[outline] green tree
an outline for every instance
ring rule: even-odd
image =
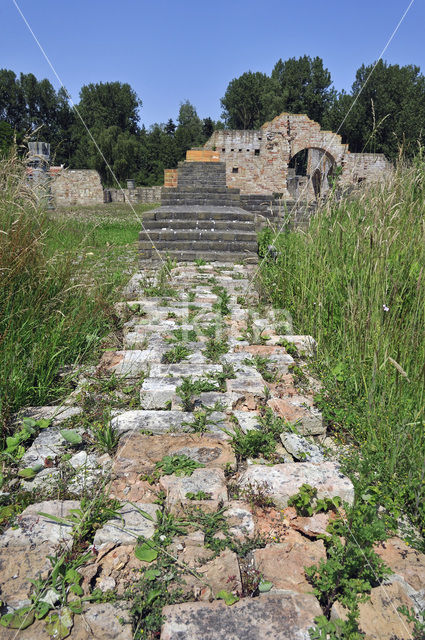
[[[179,152],[180,158],[184,158],[186,151],[191,148],[202,145],[205,141],[205,137],[202,130],[202,122],[198,115],[194,106],[187,100],[185,102],[181,103],[178,118],[178,125],[175,134],[175,138]]]
[[[25,98],[19,81],[13,71],[5,69],[0,69],[0,119],[6,122],[18,130],[23,130],[26,125],[26,109]]]
[[[283,104],[282,99],[279,95],[279,84],[272,78],[263,73],[248,71],[230,82],[221,101],[223,111],[222,115],[228,128],[235,129],[253,129],[258,128],[283,110]]]
[[[74,159],[74,167],[79,168],[88,168],[95,169],[99,172],[103,185],[117,187],[114,174],[119,183],[124,184],[126,179],[135,177],[139,169],[142,150],[138,136],[127,131],[123,131],[117,126],[112,126],[105,129],[93,129],[93,137],[102,154],[101,155],[93,141],[89,138],[85,138],[80,145]],[[106,163],[108,163],[114,175],[113,176]]]
[[[417,150],[419,141],[425,130],[425,79],[417,66],[410,65],[404,66],[392,65],[380,60],[373,70],[374,64],[366,66],[362,65],[358,70],[350,94],[341,93],[334,102],[325,119],[326,126],[335,130],[342,124],[341,131],[344,142],[348,142],[351,150],[355,152],[372,152],[383,153],[389,158],[394,159],[402,146],[407,156],[412,157]]]
[[[164,169],[176,167],[177,163],[181,156],[175,137],[168,133],[168,122],[167,125],[154,124],[148,132],[143,128],[140,135],[141,153],[141,161],[137,177],[138,181],[142,184],[149,186],[163,184],[164,174]]]
[[[78,108],[80,114],[89,129],[96,127],[108,128],[113,126],[118,127],[123,131],[127,131],[131,133],[137,133],[138,129],[139,116],[138,109],[142,106],[142,102],[128,83],[112,82],[108,82],[104,83],[100,83],[85,85],[81,88],[80,95],[80,101]]]
[[[323,60],[319,57],[312,58],[305,55],[298,59],[292,58],[285,61],[279,60],[273,69],[271,76],[278,84],[283,106],[282,110],[292,113],[305,113],[312,119],[322,124],[324,116],[334,101],[336,92],[331,86],[332,82],[330,72],[323,65]]]
[[[4,121],[0,121],[0,157],[8,152],[8,151],[12,145],[14,138],[14,130],[12,126],[8,122]]]

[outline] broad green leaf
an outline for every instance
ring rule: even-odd
[[[37,473],[33,468],[25,468],[18,471],[18,476],[23,478],[26,479],[31,479],[35,477]]]
[[[83,610],[82,604],[80,598],[76,598],[78,599],[68,602],[68,606],[71,611],[76,614],[81,614]]]
[[[68,583],[74,583],[78,584],[81,580],[81,576],[80,575],[74,568],[71,568],[66,571],[65,576],[65,581]]]
[[[48,428],[51,424],[52,421],[48,419],[40,419],[37,421],[37,425],[39,429],[44,429]]]
[[[36,619],[41,619],[47,615],[47,614],[52,607],[49,603],[41,601],[38,602],[35,612],[35,615]]]
[[[37,425],[37,421],[35,419],[28,417],[24,417],[22,421],[23,424],[26,425],[33,427]]]
[[[223,599],[227,606],[231,606],[239,600],[239,598],[230,592],[229,592],[225,590],[220,590],[216,595],[217,599]]]
[[[56,640],[62,640],[70,635],[73,624],[73,618],[71,610],[69,608],[65,608],[60,611],[53,613],[46,618],[46,631]]]
[[[153,581],[158,577],[161,575],[161,571],[160,571],[156,569],[151,569],[146,571],[145,571],[143,575],[144,578],[149,581]]]
[[[146,605],[150,605],[160,594],[161,596],[161,589],[157,589],[153,590],[150,590],[147,595],[147,597],[145,603]]]
[[[84,592],[81,586],[75,583],[70,587],[70,591],[75,594],[75,595],[80,596],[84,595]]]
[[[73,430],[62,429],[60,432],[61,436],[69,443],[74,445],[79,444],[82,442],[82,437],[77,431]]]
[[[148,543],[146,542],[135,548],[135,554],[136,558],[142,561],[150,563],[157,558],[158,552]]]
[[[13,629],[18,629],[22,630],[30,626],[34,622],[35,616],[34,610],[29,607],[25,607],[17,610],[15,612],[7,614],[1,617],[0,624],[5,627]]]
[[[263,580],[259,582],[258,588],[260,593],[265,593],[269,591],[270,591],[273,586],[273,583],[269,581],[263,581]]]

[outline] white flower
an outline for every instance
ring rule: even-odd
[[[383,304],[382,309],[383,307],[383,311],[387,312],[389,311],[389,307],[385,304]]]

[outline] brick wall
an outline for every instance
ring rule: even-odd
[[[170,188],[174,188],[177,187],[178,179],[178,170],[176,169],[165,169],[164,172],[164,187]]]
[[[85,205],[100,204],[104,202],[103,189],[98,172],[94,170],[74,170],[64,169],[58,172],[52,174],[50,184],[52,200],[55,206]]]
[[[203,149],[191,149],[186,152],[186,162],[220,162],[220,156],[218,152],[214,150],[212,150],[201,148]]]
[[[391,166],[383,155],[379,161],[375,155],[371,159],[369,154],[349,154],[348,145],[342,143],[341,136],[330,131],[321,130],[320,125],[303,114],[294,114],[282,113],[271,121],[264,124],[260,130],[251,131],[237,130],[223,130],[215,131],[204,147],[217,152],[221,161],[226,163],[226,186],[240,189],[241,194],[262,194],[279,193],[286,199],[296,197],[300,194],[307,199],[316,197],[313,184],[306,178],[297,181],[288,188],[288,179],[292,180],[291,171],[288,166],[291,159],[300,151],[308,148],[308,175],[312,175],[315,171],[319,171],[320,192],[325,193],[328,187],[327,175],[332,166],[341,166],[343,171],[342,177],[345,182],[352,182],[356,171],[361,171],[361,177],[368,179],[379,179]]]
[[[134,189],[104,189],[104,203],[113,202],[130,202],[134,204],[139,203],[158,203],[161,199],[161,186],[155,186],[151,187],[137,187]]]

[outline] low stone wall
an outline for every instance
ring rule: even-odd
[[[317,203],[314,201],[297,201],[278,199],[271,195],[252,195],[240,195],[240,206],[244,209],[267,219],[273,224],[280,228],[282,225],[292,227],[290,228],[306,227],[311,217],[317,209]]]
[[[129,202],[133,204],[142,203],[153,203],[160,202],[161,198],[161,186],[155,186],[151,187],[138,187],[134,189],[104,189],[104,203],[113,202]]]
[[[51,174],[50,187],[52,202],[54,206],[89,205],[100,204],[104,202],[103,189],[98,171],[92,170],[77,170],[63,169],[59,171]]]

